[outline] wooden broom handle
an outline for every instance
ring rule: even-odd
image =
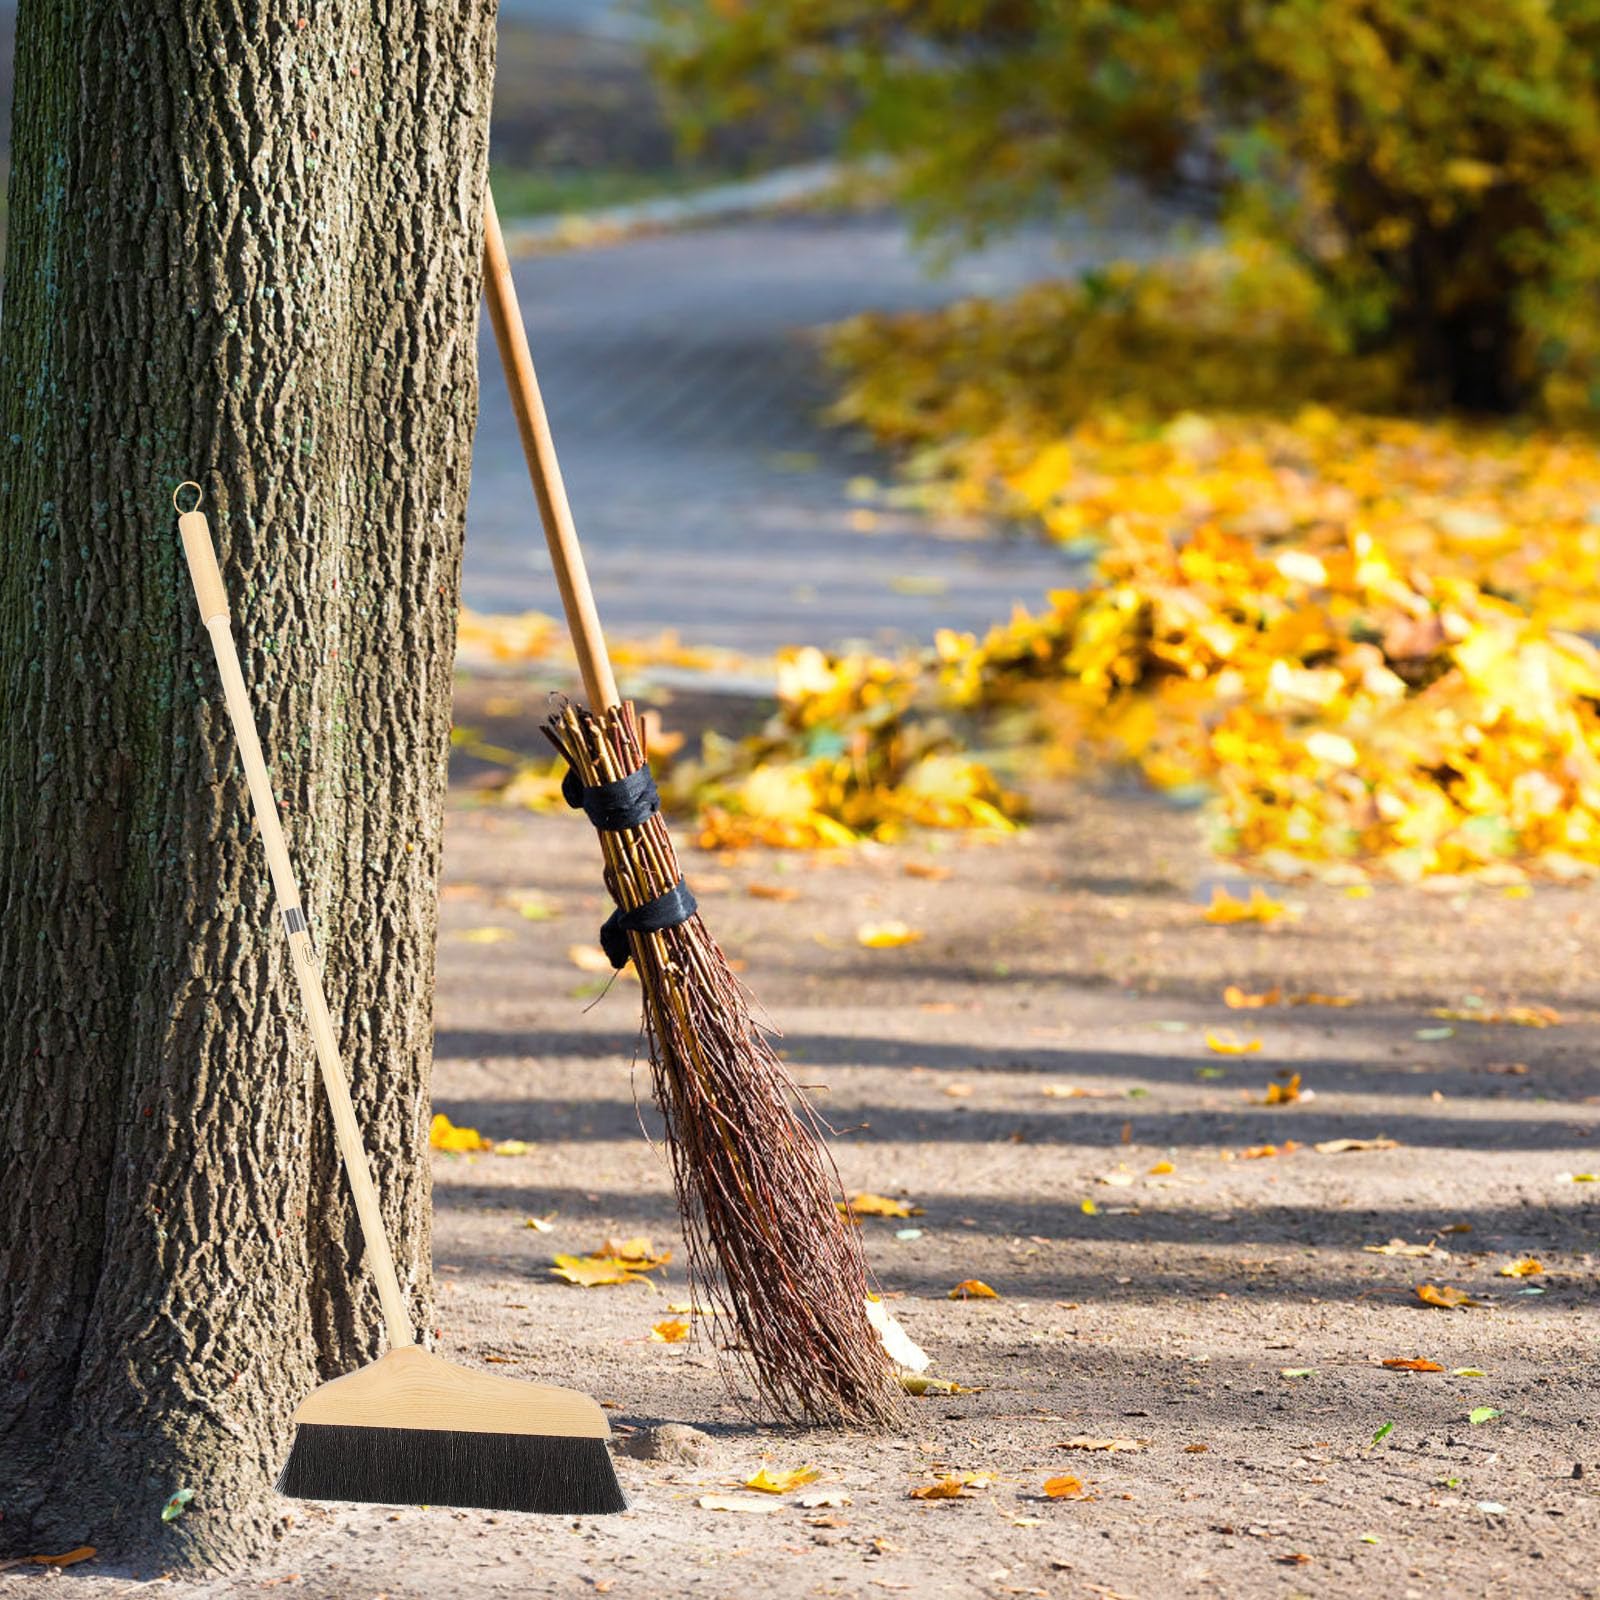
[[[407,1305],[401,1292],[369,1166],[352,1105],[315,956],[230,627],[226,593],[217,564],[207,520],[198,508],[179,515],[179,527],[201,615],[211,638],[244,769],[334,1123],[336,1138],[357,1210],[369,1265],[376,1282],[391,1348],[415,1343]]]
[[[535,373],[494,202],[486,186],[484,218],[484,277],[489,309],[514,412],[568,624],[591,708],[597,715],[619,703],[619,696]]]

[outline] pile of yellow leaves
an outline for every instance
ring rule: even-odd
[[[963,753],[957,736],[937,714],[926,664],[916,657],[893,660],[861,652],[833,658],[811,646],[780,653],[777,671],[778,710],[759,734],[737,743],[707,735],[700,760],[675,770],[667,797],[697,809],[700,819],[698,842],[705,848],[739,848],[756,844],[790,848],[849,845],[863,838],[891,840],[913,827],[1011,831],[1022,807],[1019,797],[1006,791],[985,764]]]
[[[1087,284],[1045,286],[1012,301],[847,324],[834,345],[849,382],[839,413],[911,452],[920,495],[1024,523],[1099,560],[1081,589],[1064,589],[981,638],[947,632],[921,661],[792,654],[782,710],[769,737],[720,770],[707,831],[714,842],[829,843],[818,815],[856,831],[925,820],[929,756],[941,764],[932,821],[993,826],[1015,810],[980,765],[962,759],[942,720],[965,713],[979,726],[1023,727],[1061,767],[1089,760],[1130,762],[1161,791],[1212,798],[1221,850],[1288,870],[1343,860],[1380,865],[1395,876],[1506,872],[1508,862],[1572,876],[1600,865],[1600,654],[1581,634],[1600,626],[1600,445],[1584,434],[1415,421],[1332,408],[1334,400],[1380,409],[1390,396],[1384,371],[1343,354],[1315,322],[1314,299],[1281,261],[1213,252],[1176,265],[1119,269]],[[792,786],[775,808],[762,791]]]

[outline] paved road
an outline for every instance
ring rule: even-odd
[[[518,287],[572,499],[605,620],[615,633],[638,635],[676,627],[686,639],[767,651],[779,643],[928,638],[939,624],[982,627],[1062,579],[1062,558],[1030,543],[963,537],[965,530],[888,517],[866,534],[853,526],[848,481],[859,474],[886,476],[888,466],[817,422],[827,391],[808,332],[859,310],[937,305],[961,295],[1004,291],[1044,276],[1148,247],[1149,235],[1085,229],[1065,247],[1037,235],[964,259],[941,279],[927,276],[901,225],[894,219],[805,217],[754,220],[642,239],[599,250],[522,259],[515,265]],[[491,339],[485,322],[483,403],[470,508],[465,587],[469,605],[491,611],[558,608]]]

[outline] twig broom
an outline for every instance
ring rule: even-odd
[[[179,527],[203,622],[210,634],[336,1132],[383,1312],[391,1349],[377,1361],[315,1389],[296,1410],[297,1436],[277,1486],[282,1493],[300,1498],[449,1505],[576,1515],[626,1509],[608,1452],[609,1425],[601,1408],[588,1395],[461,1368],[416,1346],[342,1067],[322,983],[231,631],[227,598],[196,485],[195,490],[195,504],[179,514]]]
[[[817,1119],[752,1018],[747,999],[695,908],[662,818],[634,708],[619,699],[540,394],[492,198],[485,213],[485,278],[489,309],[560,592],[589,701],[588,709],[563,703],[544,728],[569,765],[567,799],[585,810],[601,835],[606,884],[617,907],[601,936],[614,967],[633,959],[641,982],[654,1092],[663,1113],[694,1286],[731,1325],[735,1359],[772,1410],[788,1420],[849,1425],[893,1423],[900,1413],[891,1365],[867,1316],[868,1279],[858,1236],[836,1205],[837,1176]]]

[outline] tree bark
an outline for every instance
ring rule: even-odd
[[[476,396],[475,344],[495,0],[24,0],[18,19],[12,175],[0,380],[0,1553],[47,1553],[82,1543],[167,1564],[229,1565],[249,1556],[292,1509],[267,1492],[290,1442],[292,1408],[313,1384],[376,1355],[380,1328],[211,655],[183,565],[170,498],[182,478],[204,484],[242,655],[404,1284],[424,1329],[431,1301],[426,1143],[436,905],[460,557]],[[164,1525],[161,1506],[178,1489],[195,1491],[184,1515]]]

